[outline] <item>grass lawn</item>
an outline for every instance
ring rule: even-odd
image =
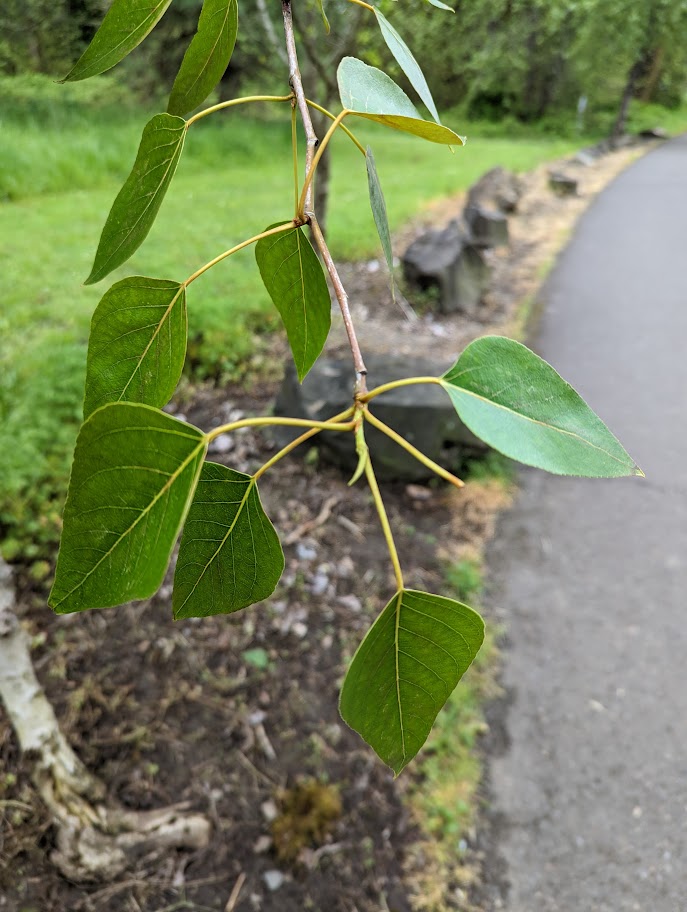
[[[0,220],[0,261],[4,282],[0,322],[0,533],[6,557],[47,557],[56,540],[71,451],[79,424],[89,319],[101,295],[115,280],[132,273],[180,280],[219,253],[274,222],[291,216],[293,195],[288,123],[251,121],[228,111],[192,127],[181,165],[149,238],[131,260],[96,287],[83,287],[107,212],[133,160],[146,114],[118,112],[109,124],[102,115],[54,117],[39,126],[32,120],[0,120]],[[469,136],[468,145],[453,152],[375,125],[350,123],[363,142],[373,145],[393,231],[430,200],[463,189],[496,163],[521,171],[571,150],[575,142],[537,136],[533,138],[482,137],[466,123],[451,124]],[[236,375],[255,346],[256,335],[280,326],[260,281],[250,248],[211,270],[189,289],[190,366],[195,377]],[[329,228],[334,257],[350,258],[380,255],[368,201],[364,158],[344,136],[334,140],[333,197]],[[47,572],[43,563],[35,573]]]

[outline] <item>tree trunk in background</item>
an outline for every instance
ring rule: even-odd
[[[610,136],[610,142],[611,148],[616,148],[620,139],[625,133],[630,103],[634,95],[637,83],[644,67],[644,54],[629,71],[624,91],[621,100],[620,108]]]
[[[325,237],[327,237],[327,222],[330,192],[331,162],[331,145],[328,145],[319,162],[315,176],[314,206],[318,222]],[[321,141],[325,134],[331,121],[313,109],[313,124],[317,137]],[[324,103],[325,107],[331,109],[333,98],[327,97]]]
[[[334,73],[342,57],[355,53],[358,29],[364,11],[359,5],[350,9],[338,29],[332,18],[332,30],[328,45],[321,45],[315,36],[320,35],[322,30],[321,18],[313,6],[309,13],[303,6],[294,11],[294,18],[298,32],[300,59],[300,67],[307,96],[317,101],[328,110],[338,112],[340,105],[338,87]],[[331,167],[330,146],[328,145],[319,162],[314,180],[314,206],[320,228],[326,239],[328,214]],[[332,121],[313,109],[311,113],[317,139],[322,140]]]
[[[318,165],[315,182],[315,211],[317,214],[317,220],[326,239],[328,235],[327,228],[328,209],[330,194],[331,150],[329,145],[322,156]]]
[[[642,101],[649,102],[654,98],[663,69],[665,55],[665,51],[663,47],[658,47],[651,56],[651,64],[645,80],[641,96]]]

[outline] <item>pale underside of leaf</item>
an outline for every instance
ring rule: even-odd
[[[104,72],[118,63],[139,44],[141,43],[159,21],[170,4],[172,0],[150,0],[142,3],[141,0],[114,0],[101,25],[87,49],[63,81],[72,81],[81,80]]]
[[[238,0],[205,0],[200,16],[198,28],[184,57],[172,89],[167,112],[177,115],[183,115],[200,105],[218,84],[227,68],[234,48],[238,29]]]
[[[464,145],[465,139],[441,124],[424,120],[403,90],[385,73],[355,58],[345,56],[336,71],[341,101],[344,108],[357,116],[378,122],[394,129],[413,134],[432,142],[448,145]]]
[[[261,504],[256,483],[253,477],[217,464],[206,462],[184,528],[175,574],[173,600],[174,618],[201,617],[234,612],[267,598],[274,590],[283,572],[284,558],[277,535]]]
[[[410,118],[398,115],[389,115],[366,113],[353,111],[352,114],[381,124],[396,130],[414,135],[431,142],[444,145],[456,145],[461,146],[465,144],[466,139],[448,128],[442,125],[423,120],[419,118]]]
[[[321,353],[327,338],[331,323],[331,301],[322,266],[302,228],[296,227],[262,239],[256,245],[255,251],[256,259],[263,282],[283,321],[299,377],[302,381]]]
[[[484,624],[478,614],[468,607],[453,600],[413,590],[401,590],[393,597],[366,635],[352,661],[342,688],[340,706],[342,718],[370,744],[384,762],[398,775],[424,745],[438,713],[478,652],[484,637]]]
[[[392,54],[436,122],[440,123],[440,119],[429,87],[422,71],[417,61],[405,42],[391,23],[382,14],[379,9],[375,9],[375,14],[384,40]]]
[[[395,297],[395,287],[393,269],[393,254],[385,200],[378,175],[372,149],[368,146],[366,152],[366,163],[368,178],[368,186],[370,203],[375,223],[391,278],[392,293]]]
[[[461,419],[471,431],[495,449],[520,462],[558,474],[592,477],[617,477],[642,473],[615,437],[570,385],[548,364],[520,343],[503,337],[489,336],[476,340],[467,347],[452,369],[443,376],[442,383]]]
[[[152,226],[177,167],[183,148],[186,132],[186,123],[183,119],[165,113],[154,116],[145,127],[133,169],[115,200],[109,214],[101,236],[91,273],[85,284],[96,283],[127,260],[145,240]]]
[[[141,277],[130,277],[117,283],[104,295],[93,316],[89,341],[84,418],[107,402],[128,401],[138,402],[161,408],[169,401],[181,376],[186,352],[187,320],[184,285],[173,281]]]
[[[456,11],[452,7],[444,3],[439,0],[427,0],[430,4],[437,8],[445,10],[453,13]]]
[[[199,430],[145,405],[129,403],[113,403],[96,410],[82,426],[77,442],[64,516],[64,525],[54,584],[48,602],[58,614],[121,604],[130,600],[151,597],[162,582],[175,542],[195,489],[207,446],[206,438]]]

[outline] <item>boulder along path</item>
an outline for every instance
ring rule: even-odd
[[[610,481],[563,479],[532,470],[522,471],[520,494],[512,511],[504,516],[489,555],[493,602],[505,613],[508,637],[503,678],[511,701],[507,719],[509,748],[491,762],[492,811],[497,833],[496,851],[506,863],[507,896],[494,905],[512,912],[684,912],[687,908],[687,353],[687,136],[654,150],[622,174],[590,207],[544,289],[545,309],[533,347],[571,383],[608,424],[648,476]]]

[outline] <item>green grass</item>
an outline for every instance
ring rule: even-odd
[[[0,325],[0,526],[5,532],[4,554],[35,559],[50,554],[56,540],[70,456],[79,423],[89,320],[100,297],[113,282],[130,273],[181,280],[218,253],[292,213],[293,192],[288,122],[251,120],[230,111],[192,127],[178,173],[148,239],[130,261],[97,287],[83,287],[107,212],[132,163],[142,128],[150,112],[135,110],[123,96],[117,108],[93,108],[93,94],[84,99],[75,87],[53,87],[37,107],[15,93],[3,107],[0,128],[0,225],[0,264],[4,281]],[[539,135],[533,138],[484,137],[464,123],[450,124],[470,136],[467,146],[454,152],[377,126],[352,124],[362,141],[373,145],[393,231],[431,200],[466,188],[493,164],[524,171],[570,150],[576,143]],[[189,289],[189,371],[195,378],[239,376],[263,333],[277,330],[280,324],[260,282],[252,250],[246,250],[207,273]],[[336,258],[378,257],[379,247],[369,207],[364,158],[343,135],[334,141],[333,196],[329,226],[331,246]],[[68,102],[60,106],[58,93],[69,88]],[[0,82],[0,101],[7,92],[7,80]],[[35,87],[29,85],[27,98],[35,98]]]
[[[483,591],[483,571],[481,563],[471,558],[462,558],[446,569],[446,581],[458,600],[471,605],[477,602],[481,599]]]
[[[454,905],[445,903],[449,887],[460,881],[463,873],[469,881],[469,868],[461,873],[460,862],[467,849],[466,836],[474,824],[478,806],[478,797],[482,776],[482,760],[477,747],[478,740],[487,730],[484,714],[484,704],[499,695],[497,632],[491,624],[487,624],[484,643],[474,662],[441,711],[419,760],[419,775],[414,779],[407,796],[408,806],[424,837],[421,847],[423,864],[415,876],[417,889],[423,900],[422,908],[445,912]],[[446,568],[447,594],[478,608],[483,588],[483,569],[478,560],[464,559]]]
[[[493,450],[489,450],[479,458],[467,461],[463,474],[466,480],[473,482],[496,482],[507,490],[514,483],[516,468],[516,463],[504,455]]]

